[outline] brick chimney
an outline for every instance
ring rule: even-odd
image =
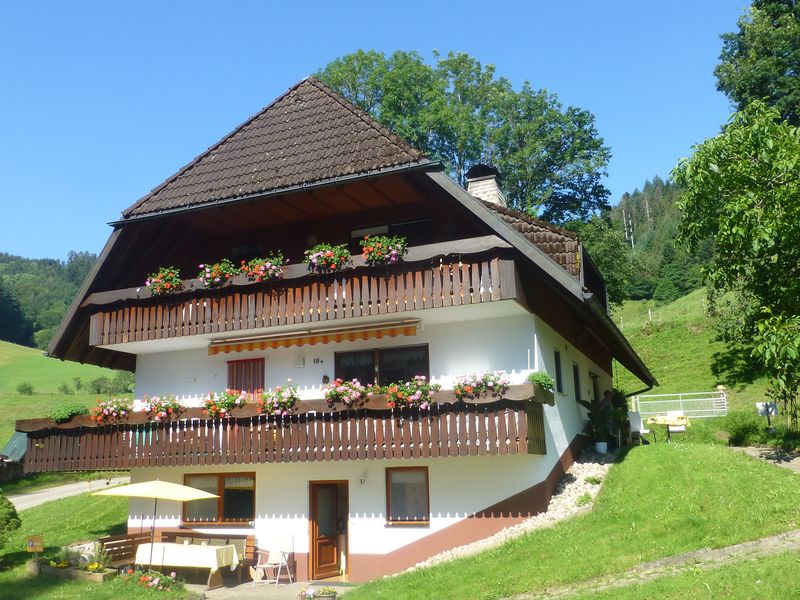
[[[506,207],[507,203],[500,186],[501,177],[499,171],[494,167],[482,164],[476,164],[471,167],[466,174],[467,184],[467,192],[472,195],[487,201]]]

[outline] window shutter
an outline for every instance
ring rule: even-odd
[[[534,454],[547,455],[545,435],[543,408],[542,404],[535,402],[527,402],[525,411],[526,415],[528,434],[527,448],[529,454]]]

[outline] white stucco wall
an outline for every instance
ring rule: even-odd
[[[184,473],[254,472],[256,476],[256,519],[253,529],[261,546],[277,546],[299,553],[308,552],[308,482],[318,480],[345,480],[349,482],[349,553],[354,554],[386,554],[442,529],[544,480],[584,425],[584,414],[575,401],[572,374],[572,362],[579,365],[583,399],[592,398],[590,372],[599,375],[599,392],[611,387],[611,376],[569,344],[546,323],[530,314],[428,324],[415,336],[210,356],[205,349],[142,354],[137,359],[137,396],[160,394],[196,395],[223,389],[227,384],[227,360],[260,357],[266,358],[266,386],[282,385],[290,376],[299,386],[319,387],[323,374],[334,378],[334,352],[428,343],[432,378],[442,379],[469,372],[544,370],[555,377],[553,348],[560,349],[564,392],[555,394],[555,407],[545,406],[547,456],[452,457],[424,459],[323,462],[202,467],[168,467],[131,470],[133,481],[157,478],[182,483]],[[425,527],[388,527],[385,518],[385,467],[427,465],[429,469],[431,524]],[[128,527],[148,527],[152,513],[151,501],[132,500]],[[173,503],[159,504],[158,527],[174,527],[180,524],[180,505]],[[359,484],[363,474],[367,483]]]
[[[222,391],[227,385],[227,361],[264,357],[266,365],[266,387],[285,384],[288,378],[301,387],[320,388],[323,375],[334,378],[334,352],[423,344],[429,344],[430,374],[435,379],[469,373],[500,370],[521,372],[527,368],[529,355],[534,356],[533,320],[529,314],[489,319],[431,324],[425,324],[416,336],[408,336],[246,352],[209,356],[206,349],[186,350],[139,355],[137,359],[136,382],[136,398],[165,394],[188,395],[201,395],[213,391]]]

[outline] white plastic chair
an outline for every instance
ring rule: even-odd
[[[252,587],[255,588],[255,583],[275,583],[275,588],[279,585],[282,569],[285,568],[291,584],[293,581],[288,562],[289,553],[281,550],[274,549],[269,551],[263,550],[257,550],[257,563],[253,568],[253,583]],[[274,578],[270,578],[269,574],[273,570],[275,574]]]
[[[653,433],[654,443],[656,440],[656,436],[655,432],[644,428],[643,419],[642,421],[641,413],[637,411],[629,411],[628,413],[631,433],[638,433],[642,437],[646,434]]]

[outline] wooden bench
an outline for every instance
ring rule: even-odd
[[[137,547],[142,544],[151,543],[150,532],[145,532],[111,536],[106,536],[98,539],[104,551],[110,560],[109,566],[116,568],[134,564]],[[154,541],[161,541],[159,533],[155,533]]]
[[[249,576],[249,567],[256,564],[256,557],[257,551],[255,535],[243,535],[203,533],[190,530],[184,531],[177,531],[161,532],[160,541],[165,542],[180,543],[186,538],[191,539],[192,543],[201,543],[205,540],[221,540],[223,544],[227,544],[235,546],[240,561],[237,570],[239,584],[243,578],[243,574]]]

